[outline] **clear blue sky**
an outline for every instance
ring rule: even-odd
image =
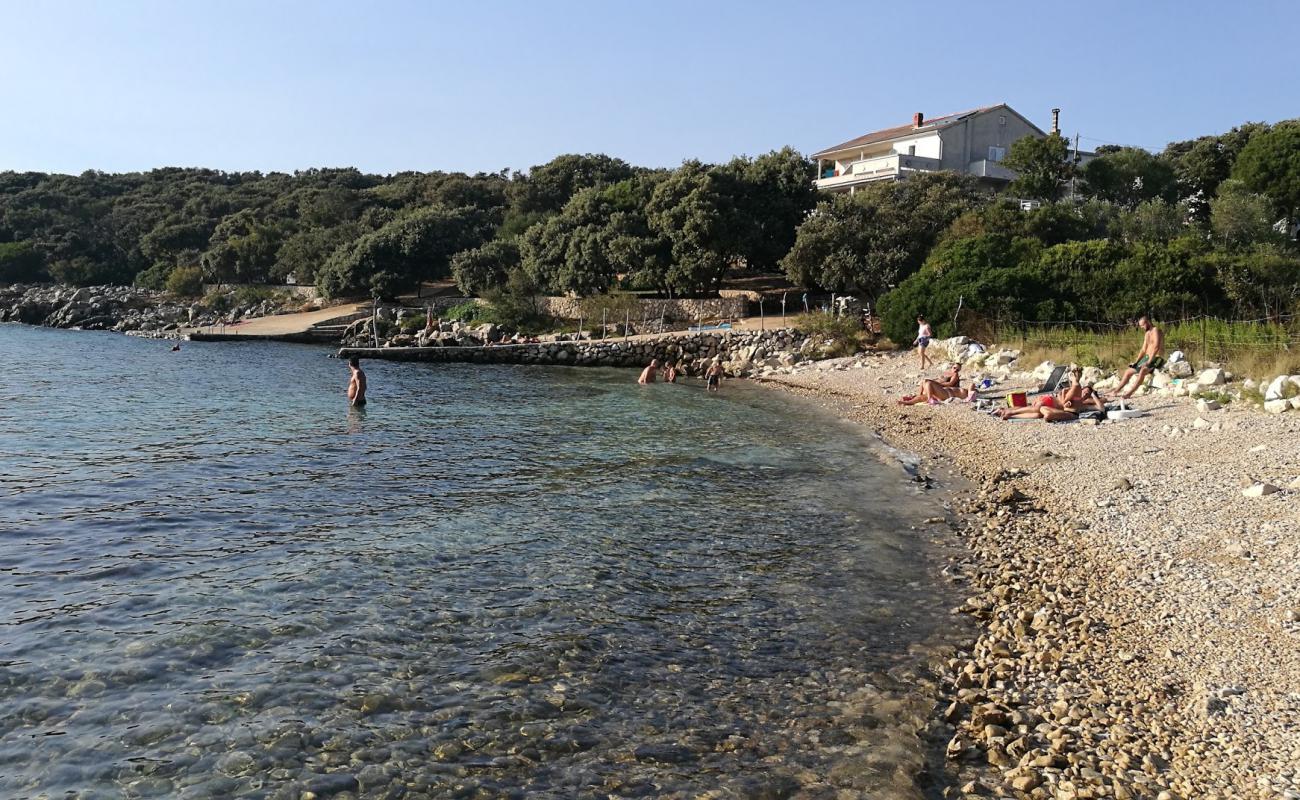
[[[1160,0],[1116,2],[715,2],[711,0],[495,1],[426,2],[259,0],[0,0],[0,170],[123,171],[165,166],[205,166],[230,170],[291,170],[319,166],[356,166],[368,171],[523,169],[566,152],[605,152],[644,166],[672,166],[689,157],[712,161],[791,145],[807,153],[874,129],[905,123],[916,110],[931,116],[1004,101],[1046,129],[1051,106],[1060,106],[1064,132],[1083,134],[1085,148],[1106,141],[1160,148],[1169,141],[1220,132],[1244,121],[1271,121],[1298,115],[1296,35],[1300,21],[1293,3],[1269,0],[1242,3]]]

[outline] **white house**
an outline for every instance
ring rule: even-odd
[[[913,117],[912,123],[869,133],[813,154],[818,166],[817,188],[834,192],[849,191],[873,181],[902,179],[915,172],[946,170],[973,175],[995,187],[1004,185],[1016,176],[1001,164],[1012,143],[1025,136],[1046,137],[1045,132],[1005,103],[931,119],[918,112]],[[1058,131],[1058,109],[1053,109],[1053,132]]]

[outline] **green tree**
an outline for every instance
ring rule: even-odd
[[[1241,182],[1234,179],[1223,183],[1220,188],[1220,195],[1209,203],[1211,228],[1217,240],[1231,248],[1242,248],[1279,239],[1272,226],[1274,217],[1269,199],[1259,194],[1250,193]]]
[[[656,181],[652,176],[641,176],[606,187],[585,189],[574,196],[559,213],[529,228],[519,240],[521,268],[531,283],[542,289],[558,293],[572,292],[582,296],[607,291],[622,276],[633,282],[662,286],[668,277],[668,241],[650,229],[644,209]]]
[[[477,209],[434,206],[413,211],[335,251],[317,275],[317,285],[325,296],[333,297],[363,294],[372,288],[372,278],[382,272],[391,274],[381,281],[384,294],[392,294],[392,282],[412,288],[421,281],[442,278],[450,275],[450,259],[458,252],[478,246],[490,236],[493,225],[485,213]]]
[[[1160,199],[1146,201],[1119,215],[1115,225],[1117,231],[1127,242],[1168,242],[1186,233],[1183,207]]]
[[[1046,201],[1056,201],[1060,196],[1064,186],[1073,173],[1073,166],[1069,159],[1069,146],[1066,140],[1058,134],[1052,134],[1042,138],[1027,136],[1013,142],[1002,163],[1006,167],[1016,172],[1017,176],[1008,189],[1018,196]]]
[[[1202,255],[1200,266],[1212,273],[1231,305],[1233,315],[1276,318],[1284,314],[1300,312],[1300,258],[1273,245],[1259,245],[1247,251],[1233,252],[1219,251]]]
[[[655,186],[646,208],[646,216],[651,230],[671,242],[672,261],[665,278],[666,286],[671,290],[688,293],[716,290],[731,265],[741,258],[744,224],[735,202],[733,187],[727,177],[698,162],[687,162]]]
[[[1172,166],[1164,159],[1139,148],[1125,147],[1098,157],[1084,165],[1082,172],[1084,193],[1092,197],[1132,209],[1141,203],[1152,200],[1176,201],[1178,197],[1177,179]]]
[[[1233,167],[1233,178],[1241,180],[1249,189],[1265,196],[1271,203],[1275,217],[1295,218],[1300,215],[1300,119],[1278,123],[1270,129],[1255,134],[1242,149]]]
[[[28,242],[0,242],[0,283],[37,281],[42,276],[44,268],[43,259],[39,251]]]
[[[1261,123],[1246,123],[1223,134],[1201,137],[1197,139],[1170,143],[1160,155],[1173,166],[1178,182],[1180,200],[1187,203],[1193,219],[1199,223],[1208,223],[1209,216],[1208,202],[1217,194],[1219,185],[1230,177],[1236,160],[1241,151],[1255,134],[1268,129],[1268,125]]]
[[[632,178],[636,171],[624,161],[602,154],[565,154],[557,157],[548,163],[532,167],[526,175],[517,177],[510,187],[512,206],[522,212],[555,213],[564,207],[567,202],[581,190],[615,183]]]
[[[503,288],[511,271],[517,269],[521,263],[520,249],[516,241],[496,239],[480,247],[459,252],[451,260],[451,274],[461,292],[468,296],[478,296],[490,290]]]
[[[739,254],[751,269],[767,270],[776,267],[794,244],[796,230],[819,201],[819,193],[814,186],[815,164],[790,147],[759,156],[755,159],[737,158],[714,171],[726,180],[725,189],[733,195],[733,203],[743,225],[737,249]]]
[[[213,282],[267,282],[282,240],[282,230],[276,226],[263,222],[253,210],[245,209],[222,219],[213,232],[209,247],[202,255],[200,264],[205,276]]]
[[[876,298],[920,267],[936,240],[959,219],[971,219],[972,210],[986,202],[973,178],[947,173],[917,175],[905,181],[878,183],[852,195],[835,195],[820,203],[814,213],[798,228],[795,244],[782,263],[788,277],[796,283],[839,291],[852,291]],[[1016,223],[1022,222],[1018,208],[1014,210]]]

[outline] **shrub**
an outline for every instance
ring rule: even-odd
[[[470,301],[451,307],[440,315],[444,319],[466,323],[482,321],[488,312],[488,308],[480,302]]]
[[[954,320],[959,306],[989,316],[1025,316],[1033,309],[1042,314],[1041,302],[1052,295],[1029,263],[1037,252],[1037,240],[989,234],[959,240],[951,240],[938,246],[922,269],[881,299],[882,325],[885,335],[896,343],[910,343],[915,337],[917,315],[925,315],[939,339],[953,335],[957,327]]]
[[[42,274],[44,266],[40,253],[28,242],[0,242],[0,283],[21,282],[37,280]]]
[[[379,300],[392,300],[396,298],[404,283],[403,277],[394,272],[386,270],[382,270],[372,275],[368,282],[372,298]]]
[[[181,266],[173,268],[167,276],[165,286],[167,291],[179,297],[199,297],[202,293],[202,274],[199,268],[191,266]]]
[[[797,323],[797,327],[823,343],[821,353],[822,357],[831,358],[852,355],[862,349],[867,342],[867,335],[860,322],[856,317],[846,315],[838,316],[826,312],[803,316]]]
[[[412,334],[424,328],[426,324],[426,319],[418,315],[411,315],[403,318],[400,324],[400,331],[405,334]]]
[[[551,329],[554,324],[554,319],[541,311],[537,302],[539,294],[536,284],[532,282],[525,270],[517,269],[511,272],[503,288],[490,292],[486,297],[489,306],[483,319],[513,330],[525,333],[540,333]]]

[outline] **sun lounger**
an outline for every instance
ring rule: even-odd
[[[1060,385],[1064,382],[1067,369],[1067,365],[1057,365],[1039,389],[1027,395],[1032,397],[1055,392],[1059,389]]]
[[[1057,391],[1061,384],[1065,382],[1065,376],[1067,369],[1067,365],[1057,365],[1038,390],[1026,393],[1026,398],[1031,398]],[[996,390],[992,392],[982,392],[977,395],[977,399],[993,399],[1005,397],[1005,390]]]

